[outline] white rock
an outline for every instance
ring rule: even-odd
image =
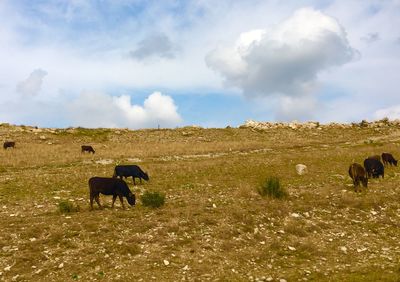
[[[357,248],[357,252],[361,253],[362,252],[366,251],[368,249],[364,247],[360,247],[362,248]]]
[[[46,140],[47,139],[46,136],[42,135],[39,137],[41,140]]]
[[[291,216],[295,218],[299,218],[301,216],[297,213],[292,213]]]
[[[163,260],[164,265],[167,266],[171,263],[167,260]]]
[[[279,282],[286,282],[288,281],[284,279],[280,279]]]
[[[297,164],[296,167],[296,171],[298,175],[303,175],[307,173],[308,173],[308,169],[306,165],[302,164]]]
[[[212,208],[217,208],[216,204],[211,205],[214,207]]]
[[[340,249],[342,252],[347,253],[347,247],[343,246],[341,246]]]
[[[189,270],[189,266],[187,265],[186,264],[183,268],[184,272],[185,271]]]
[[[62,264],[61,262],[58,266],[59,269],[63,268],[64,266],[63,262]]]
[[[273,278],[271,277],[269,277],[265,280],[268,281],[273,281]]]
[[[296,248],[291,246],[288,246],[288,249],[292,251],[296,251]]]
[[[32,242],[36,241],[37,239],[33,237],[33,238],[28,239]]]
[[[12,266],[6,266],[4,269],[4,271],[10,271],[10,270]]]

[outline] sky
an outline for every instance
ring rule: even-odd
[[[0,122],[48,127],[65,127],[69,126],[131,128],[172,128],[190,125],[209,127],[239,126],[249,119],[260,121],[293,121],[348,122],[386,118],[400,118],[400,28],[400,0],[217,0],[167,0],[163,1],[139,0],[60,0],[46,1],[0,0]]]

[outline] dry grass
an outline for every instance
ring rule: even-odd
[[[91,130],[83,129],[31,132],[30,128],[0,126],[2,140],[16,140],[17,148],[0,151],[0,281],[66,281],[83,280],[149,281],[206,280],[239,281],[271,277],[275,279],[283,278],[289,281],[313,280],[318,281],[398,281],[400,277],[400,249],[398,241],[400,234],[400,173],[395,166],[386,170],[384,179],[370,181],[368,189],[364,193],[355,194],[347,173],[348,165],[354,161],[361,163],[366,156],[388,151],[399,157],[399,129],[392,128],[379,130],[367,129],[294,130],[288,129],[258,131],[247,129],[204,129],[187,127],[173,130],[141,130],[137,131],[98,129]],[[87,180],[93,176],[111,176],[116,163],[136,163],[149,172],[150,181],[134,187],[130,178],[128,183],[138,200],[136,206],[123,211],[118,200],[114,209],[110,209],[111,197],[101,196],[101,201],[108,209],[89,211]],[[288,199],[280,200],[264,198],[257,193],[257,188],[268,175],[276,175],[289,193]],[[140,195],[147,191],[158,191],[166,194],[165,205],[158,209],[151,209],[141,206]],[[80,208],[77,212],[60,213],[58,204],[63,201]],[[298,162],[308,165],[309,174],[297,176],[294,167]],[[79,153],[81,144],[92,145],[97,152],[93,155]]]

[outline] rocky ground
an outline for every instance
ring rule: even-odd
[[[369,155],[391,152],[396,157],[400,156],[400,122],[383,120],[369,123],[322,125],[318,123],[258,123],[251,120],[239,128],[211,129],[188,127],[170,130],[85,129],[81,128],[49,129],[1,124],[0,131],[1,140],[16,141],[16,148],[0,151],[0,281],[7,281],[111,281],[220,281],[400,281],[400,170],[396,167],[387,167],[384,179],[370,180],[368,189],[356,194],[346,169],[353,161],[361,163]],[[87,180],[92,176],[111,176],[115,164],[136,163],[149,173],[150,181],[134,187],[131,179],[126,180],[138,199],[136,206],[121,210],[119,201],[112,210],[110,197],[100,196],[106,209],[89,211]],[[256,191],[267,176],[277,176],[290,196],[280,200],[261,197]],[[146,191],[158,191],[166,194],[166,205],[157,209],[143,207],[139,197]],[[78,210],[68,213],[60,212],[59,203],[69,201]],[[92,145],[97,152],[93,155],[80,153],[81,144]],[[300,176],[296,170],[296,164],[304,164],[308,169]]]

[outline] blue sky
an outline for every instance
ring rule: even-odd
[[[14,1],[2,0],[0,4],[0,62],[0,122],[57,127],[75,126],[144,128],[157,126],[174,127],[194,124],[209,127],[237,126],[249,119],[272,121],[308,120],[349,122],[363,119],[400,118],[400,102],[398,88],[400,68],[400,31],[394,27],[400,26],[400,2],[396,0],[302,0],[294,1],[258,0],[240,1],[231,0],[143,1],[139,0],[97,1],[72,0],[68,1]]]

